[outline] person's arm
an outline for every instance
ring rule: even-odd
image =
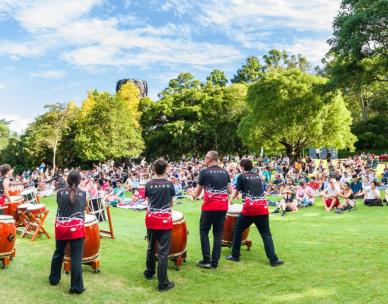
[[[198,183],[192,195],[193,197],[193,199],[195,199],[199,198],[203,190],[203,186],[200,186]]]
[[[229,201],[229,205],[232,205],[233,204],[233,200],[237,198],[240,192],[236,189],[234,189],[231,196],[230,197]]]
[[[3,181],[4,196],[5,196],[8,201],[11,201],[9,193],[9,190],[10,182],[8,178],[5,178]]]
[[[203,169],[199,174],[198,179],[197,185],[192,195],[193,199],[197,199],[199,198],[201,194],[205,184],[204,180],[205,178],[205,174]]]
[[[380,199],[381,198],[380,193],[381,192],[377,189],[375,189],[376,197],[378,199]]]

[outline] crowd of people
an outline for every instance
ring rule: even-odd
[[[334,210],[338,213],[348,210],[353,210],[356,206],[356,199],[363,199],[365,204],[369,206],[382,206],[387,199],[388,165],[386,164],[381,175],[376,175],[376,170],[379,163],[378,158],[371,154],[364,154],[336,161],[329,158],[316,163],[311,157],[307,156],[290,163],[290,159],[286,156],[266,157],[243,156],[252,160],[254,165],[253,170],[261,176],[265,194],[271,205],[276,206],[274,213],[279,213],[284,216],[287,211],[297,211],[302,208],[314,205],[316,197],[322,196],[327,211]],[[144,185],[152,178],[151,166],[143,159],[139,164],[133,163],[118,165],[113,162],[95,165],[89,170],[80,170],[82,179],[79,187],[89,193],[91,199],[99,197],[107,204],[124,208],[147,209],[144,194]],[[171,168],[169,177],[174,186],[177,200],[186,197],[191,198],[198,181],[199,174],[205,163],[199,157],[183,158],[177,162],[170,162]],[[21,182],[28,183],[37,189],[41,196],[49,196],[55,191],[66,186],[66,179],[70,169],[52,173],[49,167],[42,163],[38,168],[24,172],[20,175],[15,175],[15,182]],[[223,158],[219,164],[228,172],[232,182],[232,187],[236,186],[237,178],[241,172],[238,163],[241,157],[237,156]],[[125,196],[125,192],[132,192],[131,198]],[[380,196],[380,189],[385,189],[385,195]]]

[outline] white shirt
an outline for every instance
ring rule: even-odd
[[[336,196],[340,191],[340,189],[338,185],[336,185],[335,184],[334,189],[333,189],[330,184],[329,184],[327,188],[325,190],[327,194],[327,196],[332,197]]]
[[[375,188],[375,189],[368,188],[366,191],[365,199],[378,199],[379,197],[379,190]]]

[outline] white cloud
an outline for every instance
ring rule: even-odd
[[[45,70],[47,71],[43,71],[35,72],[30,74],[31,77],[40,78],[55,79],[59,79],[63,78],[66,74],[66,72],[61,70]]]
[[[331,30],[331,23],[338,10],[340,0],[313,0],[309,1],[299,0],[201,0],[195,1],[181,0],[151,1],[151,6],[155,5],[162,11],[172,11],[175,15],[195,22],[189,25],[185,21],[180,24],[169,23],[158,26],[152,26],[131,14],[112,17],[90,17],[92,9],[102,4],[111,5],[105,0],[29,0],[23,1],[5,0],[7,4],[0,4],[0,12],[11,14],[31,36],[26,42],[0,41],[0,54],[8,55],[14,58],[40,56],[49,52],[59,52],[64,60],[87,69],[105,65],[116,66],[129,65],[146,67],[152,64],[166,65],[174,68],[180,65],[190,65],[194,67],[207,67],[213,65],[227,65],[243,58],[247,50],[266,51],[274,47],[304,54],[312,61],[318,61],[324,55],[326,48],[324,36]],[[210,32],[225,35],[231,40],[226,43],[203,42],[204,36],[199,42],[193,39],[199,33],[206,34]],[[308,31],[313,38],[296,38],[298,35],[278,34],[284,30]],[[46,77],[64,77],[56,74],[47,74]],[[125,7],[131,6],[132,1],[125,1]],[[284,40],[283,44],[279,44],[279,35]],[[323,37],[321,42],[317,37]]]
[[[4,83],[0,83],[0,90],[4,89],[6,86]]]
[[[161,10],[164,11],[173,11],[175,15],[180,17],[191,12],[195,5],[195,1],[185,0],[165,0],[161,5]]]
[[[287,51],[292,54],[301,54],[305,56],[309,61],[315,65],[321,64],[321,60],[329,50],[329,46],[324,40],[310,39],[300,39],[291,44],[282,47]]]
[[[46,44],[39,40],[24,42],[4,41],[0,41],[0,54],[12,56],[16,59],[19,57],[33,57],[43,55],[49,47],[50,44],[47,42]]]
[[[17,12],[16,17],[23,27],[30,31],[53,29],[66,26],[74,20],[90,12],[94,5],[102,4],[102,0],[65,0],[67,1],[59,0],[42,0],[40,1],[34,1],[30,2]]]
[[[33,119],[29,117],[25,117],[15,114],[6,114],[1,117],[8,121],[12,121],[11,122],[9,126],[11,130],[18,133],[19,134],[23,133],[23,132],[27,127],[33,120]]]

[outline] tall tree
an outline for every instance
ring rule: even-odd
[[[25,145],[27,152],[31,155],[37,156],[39,155],[42,157],[47,151],[51,151],[52,155],[52,164],[54,172],[56,168],[56,159],[58,150],[63,134],[68,128],[68,113],[66,105],[61,103],[55,103],[57,104],[46,105],[47,112],[37,117],[33,123],[27,128],[25,137],[26,145]]]
[[[246,59],[246,63],[240,68],[231,80],[232,83],[251,83],[257,80],[260,76],[262,72],[261,71],[261,65],[258,58],[255,56],[251,56]]]
[[[9,122],[4,119],[0,119],[0,151],[4,149],[7,145],[8,144],[11,133],[9,127]]]
[[[351,117],[340,94],[336,93],[322,95],[320,86],[326,82],[324,78],[304,73],[297,69],[278,69],[265,73],[261,79],[250,86],[247,94],[248,113],[242,120],[237,131],[244,142],[250,147],[257,150],[262,146],[275,149],[283,148],[293,160],[299,157],[304,147],[319,147],[326,146],[340,148],[352,148],[356,137],[350,131]]]
[[[126,157],[137,157],[142,151],[144,147],[144,143],[136,124],[136,120],[134,114],[131,109],[130,103],[118,94],[112,95],[106,92],[100,92],[94,91],[89,93],[88,97],[84,102],[81,108],[78,123],[77,133],[75,139],[76,149],[82,159],[89,161],[95,160],[96,161]]]
[[[213,85],[226,86],[226,85],[228,82],[228,80],[224,72],[218,69],[214,69],[206,79],[207,81],[212,83]]]

